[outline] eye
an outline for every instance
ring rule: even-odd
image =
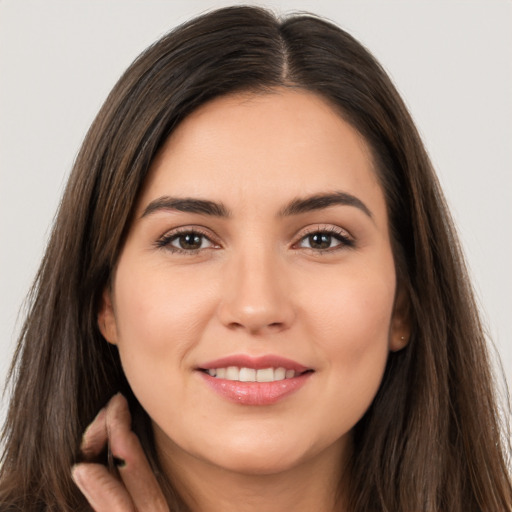
[[[332,227],[328,229],[317,229],[309,233],[301,238],[297,245],[300,248],[310,249],[316,251],[325,252],[354,246],[354,240],[349,237],[347,233],[339,228]]]
[[[316,233],[307,236],[301,240],[300,247],[306,247],[318,250],[322,250],[329,249],[340,244],[340,241],[331,235],[326,233]]]
[[[204,249],[212,248],[216,246],[208,236],[196,230],[185,230],[187,231],[172,232],[165,235],[158,240],[156,245],[159,247],[168,249],[172,252],[185,253],[194,253]]]

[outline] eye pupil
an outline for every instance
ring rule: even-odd
[[[202,236],[194,233],[188,233],[180,236],[179,239],[179,244],[182,249],[188,249],[188,250],[201,248]]]
[[[310,247],[316,249],[325,249],[330,248],[331,244],[331,236],[327,234],[323,233],[316,233],[309,236]]]

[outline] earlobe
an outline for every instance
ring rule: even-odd
[[[391,322],[389,345],[389,350],[395,352],[405,348],[409,342],[411,334],[410,305],[408,295],[402,287],[398,291],[395,301],[393,315]]]
[[[110,343],[116,345],[118,340],[117,326],[115,316],[111,294],[109,287],[106,287],[102,295],[100,306],[98,313],[98,326],[101,333],[106,340]]]
[[[409,337],[403,336],[405,335],[399,336],[393,335],[390,341],[390,346],[389,348],[391,352],[397,352],[404,348],[408,345],[409,341]]]

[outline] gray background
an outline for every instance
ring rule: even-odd
[[[458,227],[488,331],[500,352],[507,378],[512,379],[512,227],[512,2],[507,0],[369,1],[293,1],[255,2],[280,12],[307,10],[330,18],[361,40],[388,70],[412,112],[436,168]],[[85,132],[113,84],[137,54],[172,27],[205,10],[236,2],[193,1],[61,0],[0,0],[0,377],[3,381],[14,347],[22,302],[36,271],[63,186]],[[0,409],[0,423],[3,417],[7,396]]]

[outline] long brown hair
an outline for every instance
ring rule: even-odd
[[[70,478],[70,467],[76,460],[82,431],[112,394],[120,390],[129,398],[134,417],[134,426],[175,511],[187,509],[161,472],[148,417],[134,397],[122,371],[117,349],[104,340],[97,327],[98,303],[120,253],[133,208],[155,154],[177,126],[188,114],[215,97],[241,91],[262,93],[278,86],[301,88],[322,96],[365,137],[373,151],[379,177],[386,197],[399,284],[409,297],[413,335],[405,350],[390,354],[383,381],[373,404],[355,428],[349,504],[350,512],[497,511],[512,510],[512,491],[485,339],[454,229],[433,169],[406,107],[385,72],[364,47],[341,29],[315,16],[299,14],[280,20],[264,10],[252,7],[231,7],[209,13],[180,26],[145,51],[128,69],[112,91],[87,134],[62,199],[51,238],[31,293],[30,311],[22,329],[10,377],[13,384],[12,398],[3,434],[5,446],[0,473],[0,504],[27,512],[39,510],[80,510],[89,508]]]

